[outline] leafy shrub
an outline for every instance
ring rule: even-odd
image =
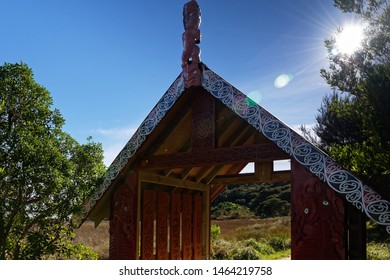
[[[388,243],[377,243],[371,242],[367,244],[367,259],[372,260],[390,260],[390,244]]]
[[[211,240],[212,242],[218,239],[221,233],[221,230],[219,226],[213,224],[211,225],[210,234]]]
[[[219,239],[215,242],[213,242],[211,250],[211,259],[216,260],[230,260],[231,258],[231,254],[232,244],[229,242],[222,239]]]
[[[233,256],[233,260],[257,260],[261,259],[261,257],[258,251],[257,251],[252,247],[248,246],[250,247],[241,247],[235,252]]]
[[[276,251],[282,251],[286,250],[290,248],[290,240],[284,238],[279,236],[272,236],[274,237],[270,237],[270,239],[266,242]]]
[[[221,203],[216,206],[212,207],[211,211],[211,215],[213,219],[222,219],[220,218],[228,219],[249,218],[254,216],[254,214],[246,207],[227,201]]]

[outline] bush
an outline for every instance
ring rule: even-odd
[[[226,201],[221,203],[220,203],[215,206],[211,208],[211,215],[212,219],[228,219],[249,218],[254,216],[254,214],[248,208],[231,202]]]
[[[213,224],[211,225],[210,234],[211,240],[212,242],[217,240],[219,237],[221,233],[221,230],[219,226]]]
[[[218,240],[212,244],[211,253],[211,259],[214,260],[230,260],[231,258],[231,252],[232,244],[222,239],[220,239]]]
[[[276,251],[282,251],[286,250],[290,248],[290,240],[283,238],[284,237],[272,236],[274,237],[270,237],[270,239],[266,242]]]
[[[388,243],[377,243],[371,242],[367,244],[367,259],[372,260],[390,260],[390,244]]]
[[[233,256],[233,260],[257,260],[261,259],[259,252],[258,252],[252,247],[240,247],[234,254]]]

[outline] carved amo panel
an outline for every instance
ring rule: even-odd
[[[335,194],[337,193],[327,186],[315,176],[294,160],[292,161],[291,184],[291,227],[292,243],[291,245],[292,259],[301,260],[321,259],[326,260],[346,259],[345,234],[344,201]]]
[[[135,175],[135,180],[128,180],[126,184],[121,185],[115,192],[112,198],[110,216],[110,227],[109,231],[110,235],[110,241],[109,258],[117,260],[122,259],[136,259],[137,255],[136,251],[137,245],[136,247],[137,215],[137,209],[136,205],[137,199],[137,192],[136,194],[137,185],[135,185],[137,180]],[[132,179],[132,177],[128,178]]]

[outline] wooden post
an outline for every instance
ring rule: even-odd
[[[138,239],[137,213],[138,205],[138,174],[133,171],[126,179],[115,191],[111,199],[110,226],[109,232],[110,234],[109,259],[114,260],[123,260],[128,259],[135,260],[138,256],[138,245],[137,247]]]
[[[292,159],[291,166],[291,246],[292,259],[315,260],[331,260],[346,259],[345,233],[344,216],[344,201],[330,188],[296,161]]]
[[[155,205],[155,192],[150,190],[143,190],[143,200],[141,228],[141,260],[154,260],[154,227]]]
[[[366,217],[364,213],[348,203],[346,206],[346,224],[347,228],[348,254],[348,259],[353,260],[366,260]]]
[[[193,115],[192,128],[192,142],[193,150],[211,149],[215,148],[215,98],[210,94],[203,89],[199,89],[192,92],[192,111]]]

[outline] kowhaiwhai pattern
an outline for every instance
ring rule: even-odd
[[[365,212],[366,215],[375,222],[386,227],[388,233],[390,234],[390,203],[384,199],[371,188],[365,185],[357,178],[349,172],[342,168],[327,155],[291,129],[263,108],[256,104],[245,95],[238,90],[212,71],[205,67],[202,84],[204,88],[228,107],[269,139],[285,152],[309,170],[330,187],[344,197],[358,209]]]

